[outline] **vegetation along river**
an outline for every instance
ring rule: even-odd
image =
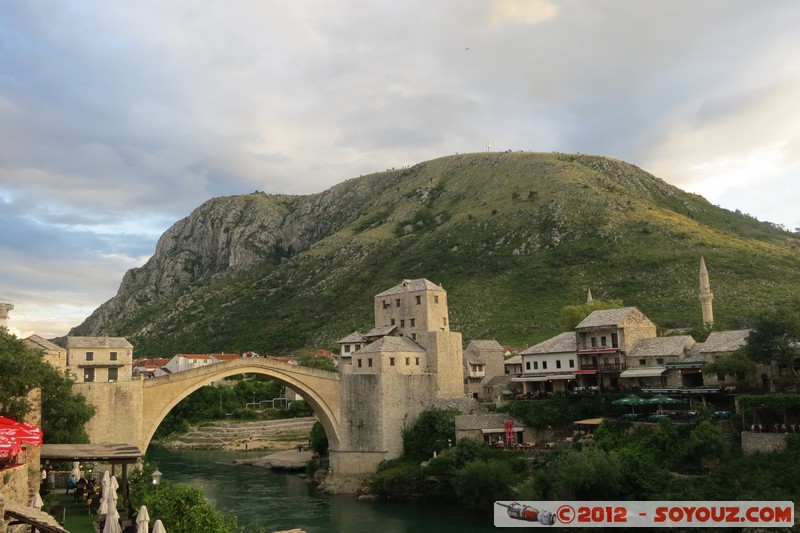
[[[247,531],[261,528],[268,531],[276,531],[299,528],[311,533],[335,532],[420,533],[431,531],[442,533],[495,531],[491,516],[479,516],[454,506],[437,506],[426,504],[370,503],[357,502],[354,496],[332,496],[319,493],[304,479],[293,473],[276,473],[264,468],[232,464],[234,459],[258,456],[259,452],[196,451],[177,451],[151,447],[147,453],[146,459],[156,464],[166,480],[176,483],[182,483],[202,489],[207,500],[222,512],[232,512],[237,516],[239,525]]]

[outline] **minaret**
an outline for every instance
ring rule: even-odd
[[[710,287],[709,277],[703,257],[701,256],[699,275],[700,289],[699,299],[701,303],[702,316],[704,325],[713,323],[713,310],[712,306],[713,296]]]
[[[0,327],[7,327],[7,321],[9,317],[9,311],[14,310],[14,304],[0,302]]]
[[[593,299],[590,288],[589,290],[588,288],[587,295],[587,296],[585,304],[588,305],[592,305],[593,303]]]

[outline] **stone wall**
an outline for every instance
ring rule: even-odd
[[[464,395],[462,337],[461,333],[451,332],[430,332],[426,334],[428,371],[437,374],[437,398],[460,397]]]
[[[791,438],[798,439],[800,436],[796,435],[790,435],[779,433],[756,433],[747,431],[741,433],[741,444],[743,453],[748,454],[774,452],[783,451],[787,445],[787,439]]]
[[[111,383],[76,383],[73,388],[75,393],[84,395],[88,403],[96,407],[95,416],[85,425],[91,444],[128,444],[137,446],[141,440],[142,428],[143,400],[143,383],[140,379],[135,381]]]

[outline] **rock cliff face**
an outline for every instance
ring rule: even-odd
[[[715,294],[715,316],[739,319],[738,312],[770,304],[771,295],[797,296],[800,289],[789,281],[800,276],[797,254],[799,238],[753,219],[717,208],[696,195],[688,194],[633,166],[608,158],[563,154],[495,153],[458,155],[349,180],[318,194],[303,196],[254,194],[210,199],[164,233],[148,263],[126,273],[116,294],[69,334],[126,336],[136,347],[136,354],[170,356],[183,351],[252,350],[260,352],[284,352],[304,346],[327,346],[355,329],[372,327],[371,297],[403,278],[425,277],[443,285],[449,292],[451,327],[468,338],[497,338],[509,342],[532,342],[556,331],[560,306],[583,302],[587,288],[598,298],[623,299],[626,305],[637,305],[660,326],[691,326],[699,310],[696,295],[698,257],[705,256]],[[756,298],[750,289],[755,274],[766,280]]]

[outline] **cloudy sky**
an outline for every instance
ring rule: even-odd
[[[649,0],[455,0],[380,2],[361,0],[241,0],[234,2],[171,1],[23,0],[0,3],[0,300],[16,305],[8,325],[18,335],[62,336],[115,294],[125,270],[145,263],[163,231],[211,197],[252,192],[303,194],[319,192],[340,181],[364,174],[456,153],[485,151],[487,141],[496,149],[577,152],[610,156],[631,162],[681,188],[701,194],[715,204],[795,229],[800,219],[800,1],[704,0],[676,2]]]

